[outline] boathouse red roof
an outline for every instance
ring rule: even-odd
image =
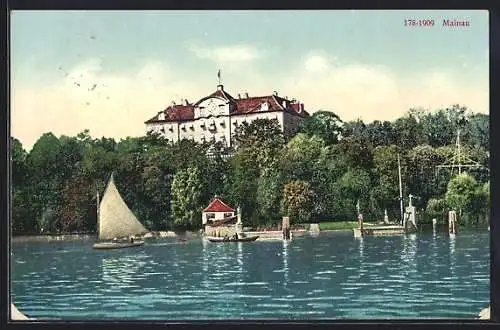
[[[217,197],[215,197],[211,202],[203,211],[204,212],[235,212],[235,210],[230,207],[223,202]]]

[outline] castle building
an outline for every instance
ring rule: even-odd
[[[300,121],[309,116],[308,112],[304,110],[304,105],[294,99],[292,100],[278,96],[276,92],[271,95],[254,97],[250,97],[247,92],[244,96],[239,95],[235,98],[225,91],[223,85],[219,84],[216,91],[211,94],[200,99],[194,103],[190,103],[186,100],[181,104],[173,103],[145,122],[147,132],[157,132],[173,143],[183,139],[189,139],[198,142],[220,142],[230,148],[233,144],[232,138],[237,127],[243,123],[249,123],[257,119],[276,119],[285,135],[292,135],[297,132]]]

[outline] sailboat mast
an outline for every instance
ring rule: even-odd
[[[96,200],[97,206],[96,206],[97,224],[97,235],[99,238],[99,224],[100,208],[100,202],[99,193],[97,190],[96,196]]]
[[[456,145],[457,143],[458,157],[458,170],[459,176],[461,173],[461,157],[460,134],[460,129],[458,129],[457,134],[457,140]]]
[[[398,153],[398,167],[399,185],[399,192],[400,208],[401,224],[403,225],[404,218],[403,201],[402,183],[401,168],[400,161],[400,157]]]

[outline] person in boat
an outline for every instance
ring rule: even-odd
[[[236,232],[233,236],[233,239],[237,240],[238,239],[238,235]]]
[[[229,241],[229,236],[226,234],[228,233],[226,233],[223,238],[224,241]]]
[[[134,243],[134,239],[131,235],[130,239],[130,243]]]

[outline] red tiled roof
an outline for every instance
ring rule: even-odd
[[[203,211],[204,212],[235,212],[235,210],[230,207],[223,202],[217,197],[215,197],[211,202]]]
[[[273,96],[261,96],[259,97],[251,97],[240,99],[235,100],[235,107],[232,114],[242,114],[260,111],[262,103],[268,102],[268,111],[284,110],[283,109]]]
[[[164,110],[145,122],[146,124],[148,123],[162,122],[181,121],[190,120],[194,119],[194,107],[191,103],[187,105],[173,105],[169,106]],[[165,120],[158,120],[158,115],[163,112],[165,115]]]
[[[231,95],[223,90],[223,88],[217,90],[216,91],[208,96],[204,97],[195,103],[194,106],[198,105],[199,104],[205,100],[211,98],[215,97],[223,99],[230,102],[234,102],[235,100]]]
[[[289,113],[303,117],[308,117],[309,113],[304,110],[304,105],[295,101],[291,101],[280,97],[276,95],[262,96],[241,98],[235,99],[221,88],[208,96],[201,99],[194,104],[176,105],[172,105],[166,108],[163,112],[165,115],[165,120],[159,120],[157,115],[144,123],[172,122],[194,120],[194,107],[205,100],[213,97],[217,97],[225,100],[232,104],[232,110],[231,115],[236,115],[257,112],[261,112],[261,105],[266,102],[268,103],[268,110],[262,110],[262,112],[271,111],[285,111]],[[286,106],[282,106],[284,102]]]

